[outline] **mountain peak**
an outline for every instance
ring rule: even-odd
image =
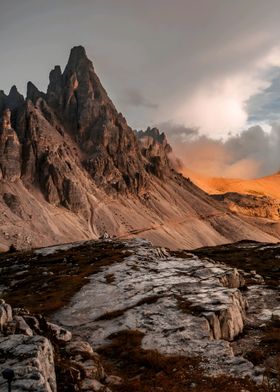
[[[18,95],[19,93],[17,87],[14,85],[13,85],[10,90],[9,95],[10,96]]]
[[[0,115],[1,115],[4,109],[8,108],[12,111],[16,109],[24,103],[24,98],[18,91],[15,85],[10,89],[10,91],[8,95],[5,94],[3,90],[0,90]]]
[[[86,52],[85,48],[81,45],[77,45],[79,46],[74,46],[71,50],[71,54],[69,55],[85,56],[86,58]]]
[[[43,95],[34,84],[30,81],[27,84],[27,99],[30,99],[35,105],[35,103],[39,97],[41,97]]]
[[[73,65],[75,66],[79,64],[80,62],[85,60],[89,62],[90,61],[87,56],[85,48],[82,46],[76,46],[71,49],[71,50],[68,62],[68,65]]]

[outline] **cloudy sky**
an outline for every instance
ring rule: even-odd
[[[159,123],[167,133],[181,159],[190,167],[212,175],[228,175],[240,177],[252,177],[267,174],[280,169],[280,142],[278,122],[280,118],[280,0],[74,0],[0,0],[0,49],[1,53],[0,70],[0,89],[9,90],[12,84],[16,84],[21,92],[25,93],[27,80],[31,80],[42,90],[46,89],[50,69],[56,64],[65,65],[71,47],[81,44],[86,47],[88,55],[93,61],[96,70],[109,94],[132,127],[140,129]]]

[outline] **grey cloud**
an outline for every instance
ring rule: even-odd
[[[157,127],[167,134],[171,141],[176,142],[176,143],[182,141],[180,142],[186,143],[190,142],[195,138],[200,137],[198,128],[191,127],[187,127],[181,124],[178,124],[167,121],[156,125],[158,126]]]
[[[251,97],[248,101],[246,105],[246,109],[248,113],[248,120],[252,122],[256,122],[265,121],[269,122],[274,121],[280,119],[280,67],[275,67],[270,69],[267,78],[271,80],[270,85],[259,93]]]
[[[204,135],[200,135],[198,129],[187,128],[183,126],[165,123],[161,127],[167,134],[174,151],[183,162],[186,167],[208,175],[215,176],[247,178],[264,176],[271,174],[280,170],[280,122],[272,124],[270,132],[266,132],[259,126],[251,127],[237,135],[231,136],[225,141],[212,139]]]
[[[151,109],[156,109],[160,106],[159,105],[148,100],[139,90],[133,89],[126,89],[124,92],[122,101],[126,103],[131,106],[148,108]]]
[[[280,29],[279,19],[280,9],[280,1],[270,0],[268,4],[262,0],[238,0],[232,1],[208,0],[82,0],[78,2],[73,0],[24,0],[10,0],[1,4],[0,23],[1,38],[0,49],[2,55],[0,65],[0,88],[8,91],[12,84],[16,84],[22,92],[28,80],[32,80],[41,90],[46,88],[48,71],[55,64],[65,64],[70,48],[76,44],[84,45],[109,93],[114,99],[118,108],[126,115],[130,124],[134,127],[144,128],[152,121],[156,122],[166,120],[187,96],[210,80],[226,77],[236,72],[245,70],[274,46],[279,43]],[[134,106],[122,98],[124,85],[134,89],[144,91],[149,100],[136,111]],[[160,108],[151,114],[151,108],[157,102]]]

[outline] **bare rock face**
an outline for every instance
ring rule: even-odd
[[[17,86],[12,86],[12,87],[8,95],[6,95],[1,89],[0,92],[0,119],[2,115],[2,114],[6,109],[10,109],[11,111],[11,128],[16,128],[16,123],[18,111],[22,106],[24,103],[24,98],[18,91],[16,87]]]
[[[2,131],[9,130],[12,128],[11,121],[11,112],[8,108],[3,111],[2,122]]]
[[[72,338],[72,333],[63,328],[62,328],[55,324],[48,322],[47,323],[47,327],[49,331],[56,340],[62,342],[67,342],[71,340]]]
[[[86,201],[82,186],[79,181],[80,177],[79,171],[82,167],[75,154],[73,147],[67,145],[64,138],[63,129],[52,111],[42,97],[39,97],[35,106],[31,99],[27,101],[18,117],[18,126],[17,130],[22,141],[22,157],[21,177],[25,184],[32,184],[40,187],[43,194],[48,202],[55,205],[61,205],[75,212],[81,211],[85,211]]]
[[[3,179],[13,182],[20,178],[21,172],[21,146],[16,133],[12,128],[11,121],[11,112],[9,109],[5,109],[2,115],[2,123],[0,129],[0,180]]]
[[[118,112],[107,94],[95,72],[91,62],[87,57],[83,47],[74,47],[71,52],[69,60],[64,72],[62,73],[60,67],[56,66],[50,74],[50,81],[46,99],[49,106],[53,108],[61,122],[72,132],[80,147],[87,155],[84,161],[84,165],[98,185],[114,190],[120,191],[127,190],[137,193],[145,184],[145,169],[136,136],[126,122],[125,118]]]
[[[149,126],[145,132],[141,131],[137,132],[137,136],[140,142],[142,154],[147,160],[146,169],[151,173],[162,179],[170,174],[171,169],[173,168],[170,160],[169,155],[172,151],[172,149],[168,142],[165,134],[160,132],[157,128],[152,128],[152,130]]]
[[[17,391],[32,390],[43,392],[56,392],[56,382],[53,347],[48,339],[42,336],[33,336],[32,330],[22,316],[13,315],[11,307],[1,299],[0,309],[1,319],[0,340],[0,356],[2,359],[0,365],[1,374],[5,368],[12,368],[15,374],[15,379],[13,382],[13,390]],[[4,390],[5,379],[0,378],[0,390]]]

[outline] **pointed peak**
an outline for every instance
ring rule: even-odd
[[[36,100],[42,96],[43,94],[43,93],[39,91],[37,87],[30,81],[27,84],[27,99],[32,101],[35,105]]]
[[[68,66],[75,67],[77,67],[81,62],[83,63],[85,62],[90,63],[90,61],[87,56],[85,48],[82,46],[76,46],[71,49],[71,50],[68,62]]]
[[[16,109],[22,105],[24,101],[24,99],[23,95],[20,94],[17,89],[16,86],[12,86],[8,95],[5,94],[1,89],[0,94],[0,101],[1,99],[0,105],[1,109],[0,110],[3,110],[3,108],[8,108],[12,111]]]
[[[59,83],[59,81],[62,75],[61,67],[58,65],[56,65],[51,71],[49,75],[50,84],[51,83]]]
[[[28,81],[27,86],[27,96],[28,98],[29,93],[36,91],[37,92],[39,91],[37,87],[30,81]]]
[[[76,46],[71,49],[70,58],[73,57],[86,57],[87,59],[86,51],[84,47],[80,45],[81,46]]]
[[[9,96],[14,95],[18,95],[19,93],[17,87],[14,85],[13,85],[10,90],[9,95]]]
[[[55,66],[51,72],[55,73],[56,74],[61,76],[62,75],[62,71],[60,65],[55,65]]]
[[[13,109],[21,105],[24,101],[24,96],[21,94],[20,93],[15,85],[14,84],[11,88],[8,96],[8,100],[10,104],[12,109]]]

